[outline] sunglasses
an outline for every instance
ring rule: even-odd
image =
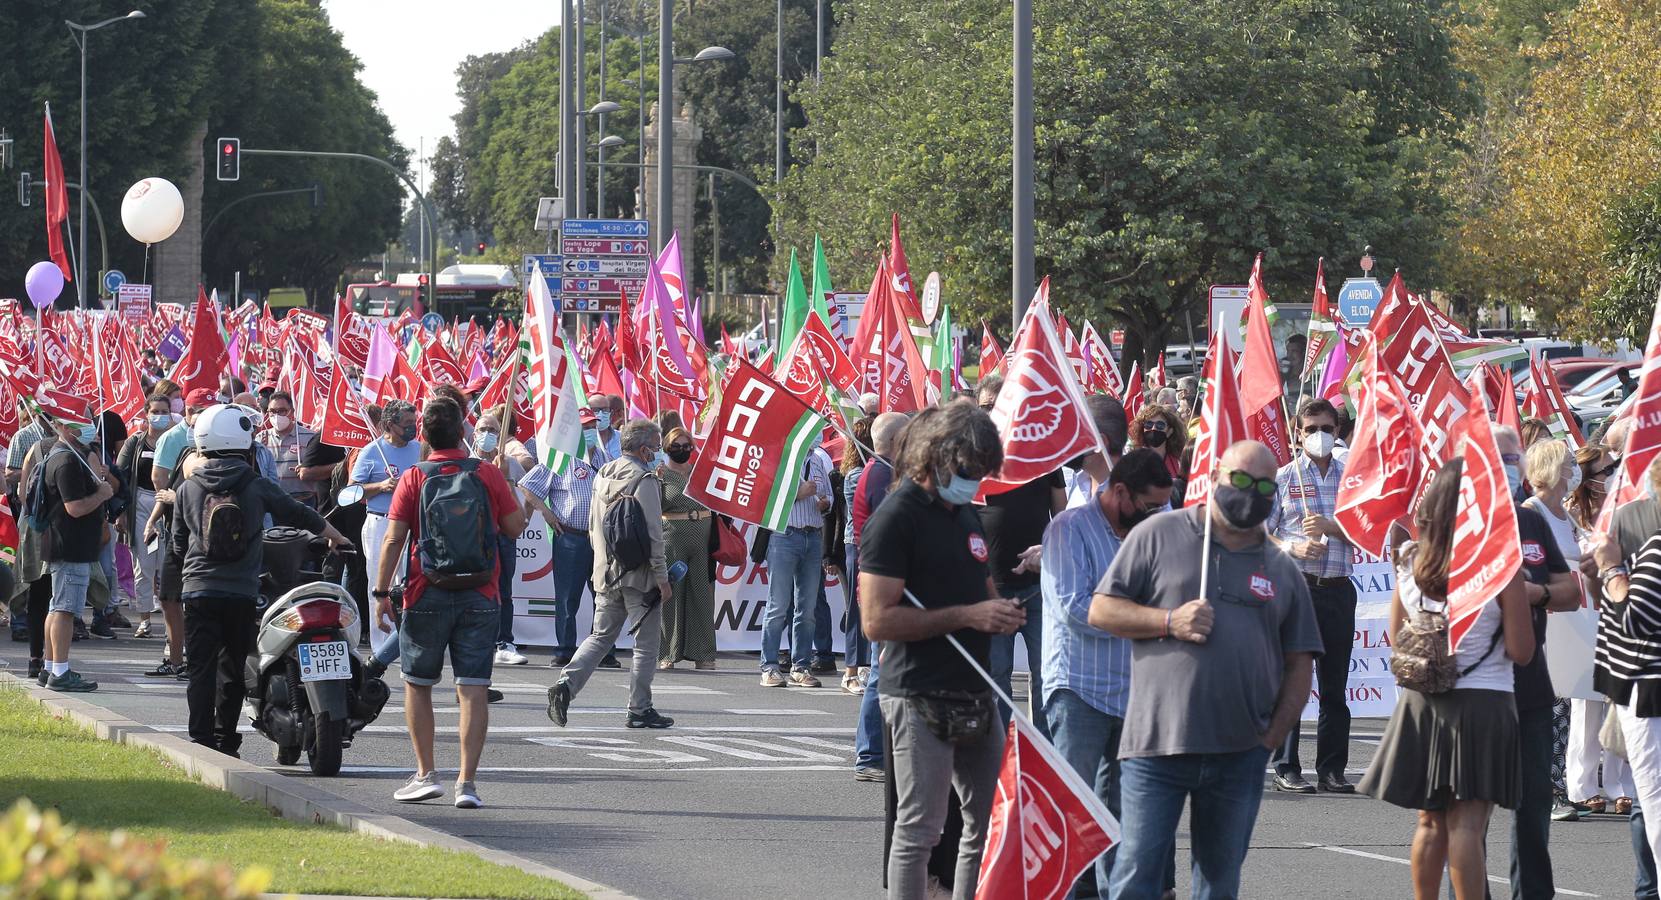
[[[1162,419],[1151,419],[1142,426],[1146,430],[1160,431],[1162,432],[1170,430],[1167,422]]]
[[[1277,490],[1277,484],[1273,477],[1267,478],[1257,478],[1241,470],[1230,470],[1225,475],[1225,481],[1238,490],[1254,490],[1259,494],[1266,497],[1273,496]]]
[[[694,447],[688,443],[676,443],[668,446],[666,450],[673,451],[691,451]]]
[[[1335,434],[1336,428],[1334,425],[1316,425],[1312,424],[1304,426],[1303,431],[1305,435],[1319,433]]]
[[[1592,471],[1591,475],[1596,478],[1606,478],[1614,473],[1619,469],[1620,465],[1618,460],[1601,469]]]

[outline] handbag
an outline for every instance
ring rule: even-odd
[[[713,523],[712,532],[714,547],[710,554],[712,561],[720,565],[738,567],[743,565],[747,557],[746,547],[742,537],[730,518],[724,515],[717,515]]]
[[[923,720],[925,725],[934,736],[947,743],[960,744],[978,740],[990,732],[996,711],[990,697],[984,694],[953,691],[934,691],[907,697],[908,702]]]
[[[1409,605],[1403,597],[1406,616],[1395,637],[1389,667],[1399,686],[1427,695],[1441,694],[1453,689],[1460,678],[1473,671],[1492,654],[1503,632],[1503,625],[1497,629],[1486,652],[1467,668],[1460,669],[1449,643],[1448,622],[1445,609],[1433,610],[1424,607],[1425,596],[1418,594],[1416,602]],[[1409,568],[1417,549],[1416,544],[1406,544],[1399,551],[1397,564],[1398,570]],[[1404,582],[1398,573],[1398,586]]]
[[[1604,750],[1621,759],[1625,760],[1629,759],[1624,733],[1619,722],[1616,703],[1612,700],[1606,702],[1606,710],[1605,717],[1598,734],[1599,741]]]

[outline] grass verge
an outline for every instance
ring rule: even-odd
[[[330,826],[296,824],[276,817],[270,811],[194,781],[159,754],[149,750],[103,741],[73,722],[55,718],[16,688],[0,688],[0,743],[6,761],[0,768],[0,811],[24,796],[42,809],[55,808],[68,824],[104,831],[123,829],[140,837],[166,839],[169,854],[182,859],[203,858],[228,863],[236,867],[262,866],[271,872],[271,892],[428,897],[531,898],[580,898],[584,895],[560,883],[462,853],[373,838]]]

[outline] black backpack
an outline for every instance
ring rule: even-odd
[[[429,584],[445,590],[473,589],[496,579],[497,525],[492,513],[489,494],[477,471],[480,460],[468,459],[423,462],[417,465],[424,478],[420,492],[418,560],[423,575]]]
[[[229,491],[205,492],[202,502],[200,523],[200,541],[206,560],[217,562],[230,562],[244,559],[259,533],[257,528],[250,530],[239,495],[251,481],[250,477],[242,480]]]
[[[640,482],[649,474],[644,472],[635,476],[626,486],[623,492],[608,502],[603,518],[603,536],[609,557],[617,563],[624,572],[634,571],[648,564],[651,557],[651,540],[646,517],[636,495]]]

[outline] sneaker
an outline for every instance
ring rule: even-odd
[[[482,800],[479,796],[473,782],[469,781],[463,781],[456,783],[454,805],[457,809],[477,809],[483,806]]]
[[[789,682],[791,685],[811,688],[817,688],[821,686],[821,682],[809,670],[803,669],[794,669],[789,676]]]
[[[656,668],[660,671],[672,671],[675,667],[675,661],[666,659],[657,661]]]
[[[491,688],[487,688],[487,703],[496,703],[501,701],[506,697],[501,691]]]
[[[811,660],[810,671],[816,674],[830,674],[835,673],[836,669],[835,659],[832,657],[816,657]]]
[[[881,768],[870,766],[861,766],[854,769],[854,779],[857,781],[882,783],[886,781],[886,771]]]
[[[699,661],[695,663],[695,670],[717,670],[717,664],[715,660],[709,660],[707,661]]]
[[[164,659],[155,669],[147,671],[141,674],[150,677],[166,678],[175,677],[185,669],[181,664],[177,666]]]
[[[117,610],[113,608],[106,613],[106,621],[111,627],[127,629],[133,628],[133,623],[129,620]]]
[[[32,680],[37,680],[44,667],[43,659],[39,658],[31,658],[28,662],[28,673],[27,677]]]
[[[855,671],[849,670],[842,678],[841,688],[844,692],[853,695],[863,695],[865,687]]]
[[[190,676],[188,666],[183,663],[175,668],[174,680],[188,683]]]
[[[631,729],[666,729],[673,725],[673,719],[657,713],[655,709],[649,707],[642,713],[629,713],[627,720],[627,727]]]
[[[49,681],[50,675],[50,671],[43,665],[34,677],[38,686],[45,687]]]
[[[441,797],[443,792],[437,781],[436,773],[430,773],[423,775],[417,773],[403,786],[394,792],[393,797],[398,802],[418,802]]]
[[[598,664],[598,668],[621,669],[621,664],[614,655],[606,655]]]
[[[760,683],[762,687],[783,687],[788,683],[785,678],[778,669],[770,667],[762,671]]]
[[[503,643],[498,645],[494,660],[496,665],[524,665],[528,664],[528,658],[519,652],[513,643]]]
[[[571,663],[572,656],[568,654],[557,654],[552,657],[548,667],[559,669],[566,667]]]
[[[133,638],[148,638],[152,636],[152,627],[150,621],[141,621],[134,630]]]
[[[563,728],[568,723],[568,711],[573,697],[568,681],[562,679],[548,690],[548,706],[547,713],[550,719]]]
[[[88,631],[92,637],[104,640],[115,640],[116,636],[109,622],[104,621],[94,623]]]
[[[97,691],[98,683],[84,679],[79,673],[69,670],[60,675],[47,679],[46,686],[50,689],[62,692],[88,692]]]
[[[1557,800],[1553,805],[1551,813],[1551,820],[1558,822],[1577,822],[1580,818],[1580,813],[1574,806],[1562,800]]]

